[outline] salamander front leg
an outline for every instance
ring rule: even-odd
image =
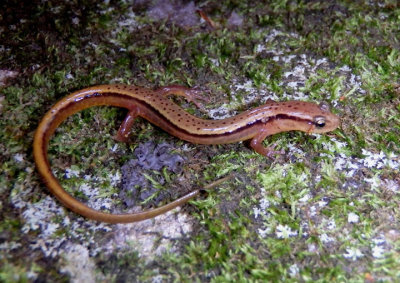
[[[164,96],[176,95],[184,97],[188,102],[190,102],[194,103],[197,107],[201,109],[203,107],[199,100],[206,102],[210,101],[205,97],[203,96],[201,91],[197,89],[176,85],[171,85],[167,86],[161,87],[155,90],[157,92],[161,95]]]
[[[135,118],[138,117],[139,111],[140,110],[136,107],[135,107],[129,111],[121,125],[115,137],[116,140],[122,142],[127,142],[128,140],[128,136],[133,125]]]
[[[267,157],[272,159],[274,155],[279,154],[283,154],[284,152],[283,150],[277,151],[273,150],[275,146],[268,147],[264,147],[262,143],[266,137],[270,135],[270,134],[267,129],[263,129],[251,140],[250,145],[256,152]]]

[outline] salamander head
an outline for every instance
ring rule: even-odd
[[[283,131],[297,130],[309,133],[323,133],[335,130],[340,124],[340,120],[338,116],[330,112],[329,106],[325,103],[315,104],[315,103],[299,101],[288,101],[282,103],[277,116],[279,120],[279,123]]]
[[[319,105],[311,103],[310,109],[310,113],[308,113],[312,115],[312,127],[308,130],[309,134],[310,132],[315,133],[323,133],[335,130],[340,124],[340,120],[338,116],[330,112],[329,105],[323,102],[319,104]]]

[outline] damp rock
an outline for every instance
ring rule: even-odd
[[[232,12],[230,16],[227,21],[228,25],[232,27],[238,26],[242,26],[243,22],[243,17],[236,13],[237,12]]]
[[[119,194],[120,197],[128,207],[134,206],[137,202],[141,202],[147,199],[157,193],[158,189],[153,187],[151,181],[146,178],[145,174],[163,185],[165,181],[163,177],[152,173],[152,170],[159,171],[165,167],[166,169],[175,173],[181,173],[184,158],[176,153],[170,153],[174,150],[173,146],[167,143],[157,144],[150,142],[146,142],[146,143],[139,145],[134,152],[137,158],[130,160],[123,165],[121,169],[122,177],[122,188]],[[166,196],[166,192],[160,191],[152,201],[156,205]]]
[[[144,144],[139,146],[135,150],[135,154],[137,157],[138,163],[143,169],[152,170],[159,170],[165,166],[170,170],[175,173],[180,173],[182,164],[184,160],[180,155],[170,153],[174,149],[169,143],[164,143],[156,145],[152,142],[148,142]]]
[[[155,20],[160,21],[167,20],[179,26],[184,27],[188,27],[197,25],[201,22],[197,13],[197,9],[193,1],[186,3],[183,1],[178,1],[168,0],[166,1],[160,0],[155,2],[153,6],[148,10],[147,15],[151,18]]]

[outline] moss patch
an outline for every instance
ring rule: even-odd
[[[262,281],[399,281],[400,156],[399,43],[400,7],[396,1],[270,1],[239,1],[182,3],[177,1],[160,4],[156,1],[143,3],[82,1],[78,4],[55,1],[11,4],[2,7],[0,58],[0,191],[3,197],[0,203],[0,280],[24,282],[35,280],[61,282],[83,277],[79,272],[89,272],[94,281]],[[125,114],[124,110],[106,107],[96,107],[74,115],[61,125],[52,140],[49,152],[53,170],[68,191],[98,209],[111,210],[118,208],[121,166],[134,155],[135,146],[150,140],[157,144],[166,141],[187,158],[182,173],[167,177],[168,193],[165,202],[230,173],[235,173],[233,178],[173,213],[141,223],[126,225],[109,225],[89,221],[63,208],[47,191],[35,170],[31,152],[33,133],[40,119],[53,103],[73,91],[93,84],[126,83],[153,88],[169,84],[180,84],[204,89],[209,101],[202,110],[178,98],[175,102],[199,117],[216,119],[230,116],[271,99],[282,100],[294,99],[329,102],[342,121],[342,128],[323,136],[291,132],[272,136],[267,142],[286,152],[272,161],[257,155],[243,143],[211,146],[191,145],[168,135],[141,119],[135,124],[129,144],[116,143],[113,138]],[[172,8],[190,13],[190,21],[179,21],[179,17],[161,17],[160,13]],[[72,264],[75,254],[85,254],[86,263],[81,270]],[[203,11],[203,19],[197,13],[193,7]]]

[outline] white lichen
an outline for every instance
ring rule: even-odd
[[[358,223],[359,221],[359,216],[356,214],[352,212],[351,211],[348,215],[348,219],[347,217],[348,223]]]
[[[360,258],[364,256],[364,255],[358,248],[352,247],[346,249],[346,253],[344,254],[343,255],[344,258],[349,259],[353,261],[355,261]]]
[[[276,227],[276,231],[275,233],[277,237],[277,238],[284,239],[288,239],[286,238],[297,236],[298,232],[297,231],[293,231],[288,225],[284,225],[280,224]]]

